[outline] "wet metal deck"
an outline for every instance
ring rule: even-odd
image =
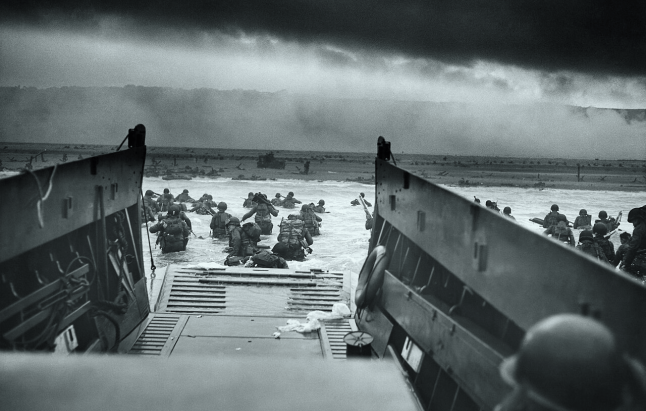
[[[237,267],[203,270],[174,266],[169,266],[157,301],[155,313],[151,314],[141,333],[128,351],[130,354],[167,357],[171,355],[206,355],[219,357],[242,356],[282,357],[302,359],[321,358],[341,360],[345,359],[345,344],[342,339],[345,334],[356,329],[354,322],[347,319],[323,322],[320,330],[308,333],[283,332],[278,339],[273,334],[291,318],[305,323],[307,313],[315,310],[331,312],[334,303],[348,303],[348,276],[341,272],[303,271],[284,269],[264,269]]]

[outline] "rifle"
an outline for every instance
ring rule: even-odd
[[[364,209],[364,211],[366,214],[366,218],[369,220],[373,218],[368,209],[361,196],[359,196],[359,200],[361,203]]]
[[[263,193],[257,192],[252,199],[252,201],[253,201],[259,204],[259,203],[263,203],[269,206],[269,207],[273,207],[273,204],[266,198],[261,194]]]

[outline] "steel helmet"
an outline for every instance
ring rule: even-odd
[[[608,328],[591,318],[570,314],[560,314],[542,320],[529,329],[517,354],[503,361],[500,368],[502,378],[510,385],[516,387],[521,386],[527,390],[528,397],[549,409],[580,411],[607,411],[614,410],[624,402],[623,393],[631,378],[628,365],[618,350],[614,337]]]
[[[281,194],[280,193],[276,193],[275,197],[278,198],[282,197],[281,196]]]
[[[176,217],[180,215],[180,207],[177,205],[171,205],[168,209],[168,215],[171,216]]]
[[[634,208],[629,211],[627,218],[628,223],[632,223],[638,219],[639,218],[644,219],[644,213],[643,208]]]
[[[217,206],[218,209],[222,210],[226,210],[227,208],[227,204],[224,202],[220,202]]]
[[[559,210],[559,206],[557,204],[553,204],[551,207],[551,211],[557,211]]]
[[[565,215],[561,214],[559,214],[556,218],[557,221],[560,221],[567,222],[567,219]]]
[[[236,217],[231,217],[231,218],[227,220],[226,225],[234,225],[239,227],[240,225],[240,220]]]
[[[308,204],[303,204],[301,208],[301,211],[308,211],[310,207]]]
[[[320,200],[319,200],[318,204],[320,205],[324,205],[325,203],[326,202],[322,199]]]
[[[184,193],[189,193],[189,190],[188,189],[184,189],[183,192]]]
[[[151,190],[147,190],[145,194],[147,196],[151,196],[155,193]]]
[[[599,222],[594,224],[592,231],[595,234],[606,235],[608,231],[608,230],[607,226],[603,223]]]
[[[165,188],[163,191],[163,193],[167,194],[165,193],[170,193],[170,192],[168,188]]]
[[[503,211],[506,214],[510,214],[511,212],[511,208],[508,206],[504,208]]]
[[[589,240],[592,241],[593,239],[593,233],[589,230],[585,230],[581,232],[579,236],[579,241],[581,242],[585,240]]]
[[[294,193],[290,191],[288,194],[290,196],[294,196]]]
[[[598,215],[599,218],[603,219],[607,218],[607,212],[605,211],[600,211]]]
[[[579,213],[579,215],[583,216],[587,215],[587,210],[583,209],[581,209]]]

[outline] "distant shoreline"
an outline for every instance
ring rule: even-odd
[[[535,159],[508,157],[407,154],[394,154],[397,164],[412,173],[438,184],[480,187],[496,187],[505,186],[532,189],[574,189],[635,192],[646,191],[646,160]],[[203,175],[239,179],[293,179],[323,181],[351,181],[372,184],[374,177],[374,153],[359,153],[286,151],[274,151],[276,159],[285,161],[285,169],[258,168],[256,163],[259,155],[267,154],[265,150],[201,149],[178,147],[148,147],[145,171],[148,176],[173,174],[184,178],[191,177],[198,178]],[[32,167],[36,169],[112,151],[116,146],[46,144],[26,143],[0,143],[0,158],[3,170],[20,171],[31,158]],[[304,174],[306,160],[310,162],[310,174]]]

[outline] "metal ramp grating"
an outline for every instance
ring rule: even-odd
[[[222,311],[226,308],[226,286],[218,284],[206,284],[201,282],[193,275],[175,273],[172,282],[169,294],[165,304],[165,312],[180,313],[218,313]]]
[[[300,288],[292,288],[288,302],[288,309],[296,311],[304,311],[308,312],[316,310],[325,311],[332,311],[332,307],[335,303],[344,302],[342,292],[342,286],[337,286],[308,287]]]
[[[229,267],[205,269],[175,266],[168,266],[155,311],[159,313],[242,315],[299,315],[317,310],[331,312],[334,304],[340,302],[347,303],[349,293],[344,291],[345,276],[343,272],[331,272],[319,270],[302,271],[298,270],[242,267]]]
[[[343,340],[343,338],[347,333],[358,330],[356,326],[351,320],[344,319],[346,320],[330,321],[322,323],[321,324],[320,334],[324,352],[327,359],[342,360],[346,360],[346,344]]]
[[[166,315],[162,316],[154,315],[143,332],[138,338],[128,353],[138,355],[159,356],[170,349],[176,341],[174,335],[179,333],[177,326],[180,321],[181,316]]]

